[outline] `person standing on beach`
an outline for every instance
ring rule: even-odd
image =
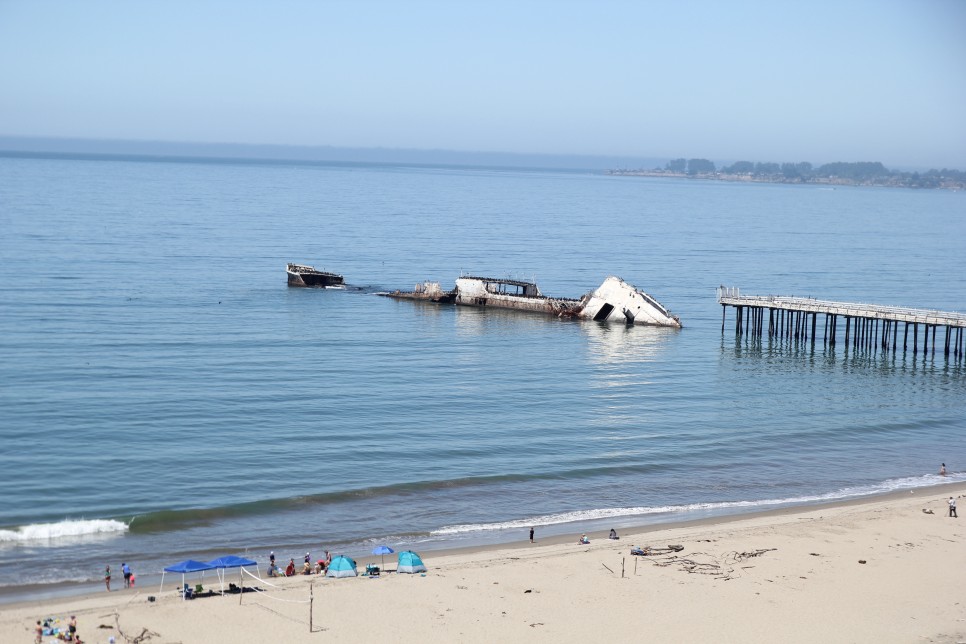
[[[954,518],[958,518],[956,506],[956,500],[951,496],[948,501],[949,508],[949,512],[948,516]]]
[[[273,567],[275,564],[275,555],[274,551],[270,551],[270,567]]]
[[[107,591],[110,592],[111,569],[109,565],[107,565],[105,570],[104,577],[105,582]]]
[[[35,644],[42,644],[43,640],[43,627],[40,620],[36,621],[35,633],[36,631]]]
[[[121,566],[124,582],[125,588],[131,588],[131,577],[132,575],[130,567],[125,563],[122,562]]]
[[[529,541],[534,544],[534,528],[530,526],[529,535]]]
[[[939,473],[942,476],[946,476],[946,468],[945,463],[942,463],[941,466]]]
[[[77,636],[77,620],[75,615],[72,615],[68,624],[69,640],[67,641],[78,641]]]

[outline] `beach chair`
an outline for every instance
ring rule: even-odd
[[[181,588],[181,593],[184,599],[193,599],[194,595],[193,590],[185,583],[182,589]]]

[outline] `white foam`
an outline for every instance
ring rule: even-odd
[[[517,530],[539,525],[543,526],[590,521],[609,518],[692,512],[711,513],[736,509],[755,510],[778,506],[790,506],[833,501],[888,493],[899,490],[925,487],[944,483],[966,481],[966,474],[955,474],[950,476],[928,475],[887,480],[876,484],[843,488],[823,494],[773,499],[696,503],[680,505],[650,506],[581,510],[493,523],[446,526],[432,532],[433,536],[454,535],[475,532],[483,532],[503,530]]]
[[[18,527],[14,530],[0,530],[0,543],[9,543],[49,541],[99,535],[124,534],[128,529],[128,525],[120,521],[114,520],[99,520],[70,519],[59,522],[51,523],[32,524]]]

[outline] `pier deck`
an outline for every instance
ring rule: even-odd
[[[740,336],[747,334],[759,337],[766,333],[764,312],[768,312],[767,333],[769,337],[784,337],[816,343],[818,315],[824,315],[823,344],[835,347],[839,318],[845,318],[844,342],[847,346],[851,337],[854,348],[876,348],[897,351],[899,324],[903,325],[903,351],[909,347],[909,331],[912,331],[912,353],[919,352],[919,326],[923,326],[922,349],[925,353],[929,348],[931,331],[931,350],[935,354],[937,329],[943,328],[944,356],[963,357],[963,348],[966,326],[966,313],[951,312],[882,305],[842,302],[799,297],[779,296],[742,295],[737,288],[718,287],[717,298],[722,307],[722,332],[724,332],[726,312],[729,306],[736,310],[736,334]]]

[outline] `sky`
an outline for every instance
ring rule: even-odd
[[[103,0],[0,0],[0,135],[134,140],[459,150],[500,152],[706,158],[718,161],[881,161],[889,167],[966,168],[966,2],[959,0],[720,1],[416,0],[385,1]]]

